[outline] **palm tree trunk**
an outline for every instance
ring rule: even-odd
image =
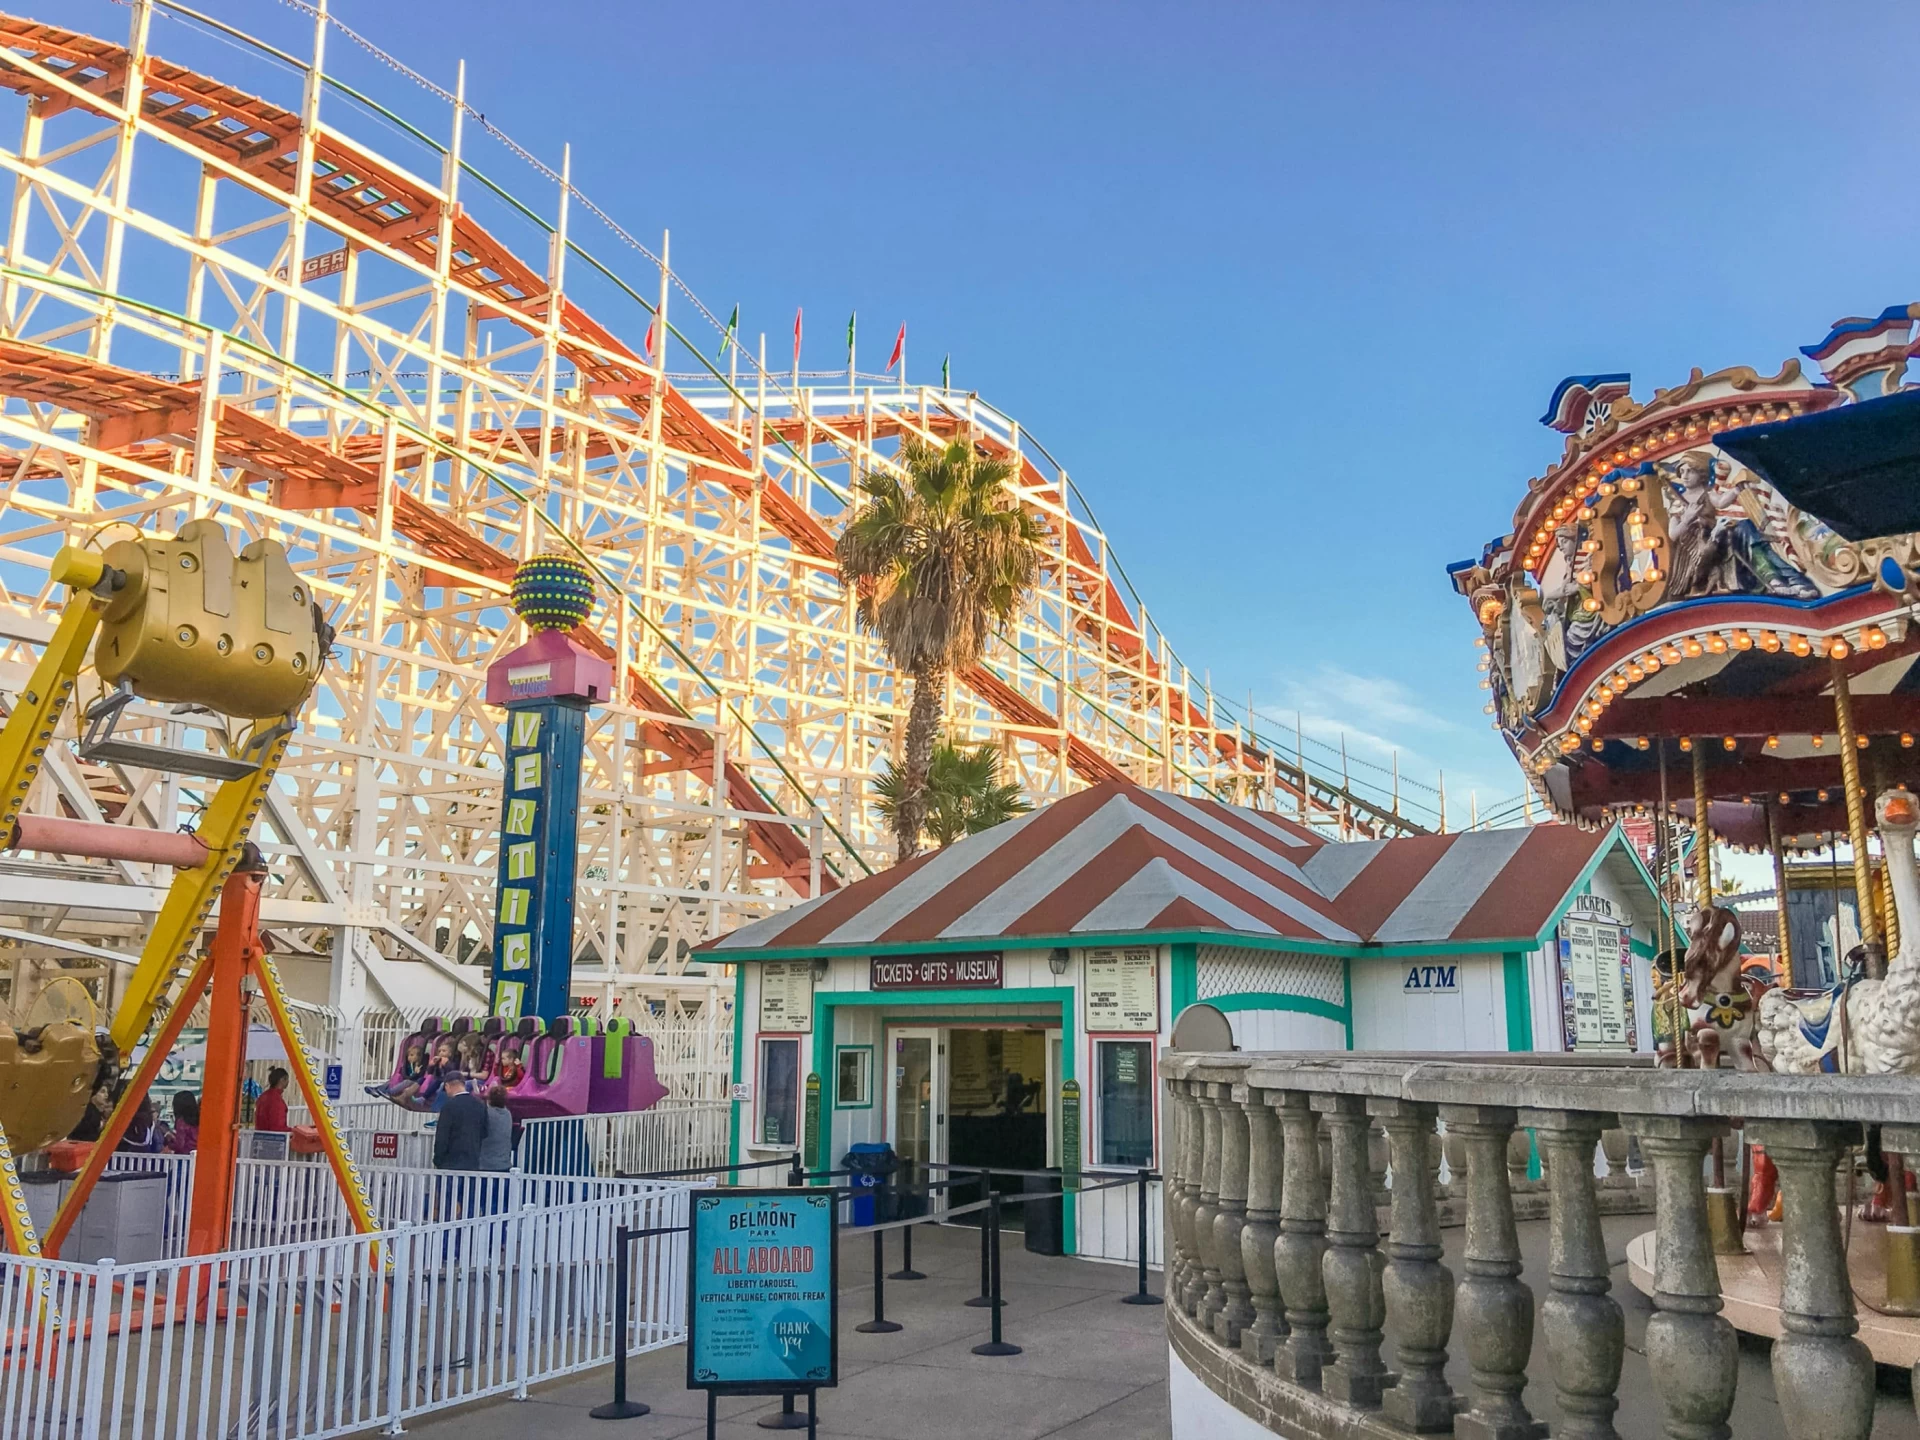
[[[905,742],[903,791],[896,818],[897,860],[905,861],[917,853],[926,813],[926,791],[946,679],[943,667],[928,663],[913,671],[913,693]]]

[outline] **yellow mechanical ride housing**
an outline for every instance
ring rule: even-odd
[[[186,524],[173,540],[145,536],[113,543],[99,560],[126,578],[104,607],[93,659],[99,676],[110,686],[127,679],[143,700],[161,703],[194,703],[240,717],[285,715],[301,706],[318,673],[328,632],[316,614],[308,585],[295,573],[281,544],[256,539],[235,556],[219,523],[200,518]]]

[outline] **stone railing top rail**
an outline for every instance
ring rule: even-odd
[[[1484,1054],[1335,1055],[1324,1052],[1244,1052],[1210,1053],[1165,1051],[1159,1060],[1162,1078],[1431,1103],[1722,1119],[1764,1118],[1920,1127],[1920,1075],[1847,1076],[1656,1069],[1642,1057],[1514,1056],[1492,1064]]]

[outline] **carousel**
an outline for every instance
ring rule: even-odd
[[[1449,572],[1477,619],[1488,707],[1545,806],[1563,822],[1591,828],[1623,822],[1638,835],[1666,901],[1655,1024],[1663,1064],[1859,1074],[1920,1072],[1920,885],[1914,874],[1920,727],[1920,389],[1906,380],[1920,304],[1844,321],[1769,376],[1746,366],[1702,374],[1636,402],[1628,374],[1572,376],[1555,389],[1542,422],[1565,437],[1561,459],[1528,485],[1509,532]],[[1902,1161],[1873,1135],[1839,1180],[1864,1339],[1884,1364],[1920,1361],[1920,1202]],[[1779,1254],[1770,1163],[1751,1146],[1715,1151],[1710,1196],[1729,1320],[1756,1333],[1779,1334]],[[1757,963],[1714,857],[1730,848],[1771,856],[1777,922]],[[1793,924],[1794,877],[1817,871],[1816,856],[1833,867],[1831,928]],[[1651,1286],[1651,1234],[1628,1253],[1636,1284]]]

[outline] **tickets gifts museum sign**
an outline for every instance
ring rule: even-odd
[[[875,991],[958,989],[997,989],[1002,987],[1002,957],[1000,952],[965,952],[942,955],[906,956],[874,956],[870,962],[870,988]]]

